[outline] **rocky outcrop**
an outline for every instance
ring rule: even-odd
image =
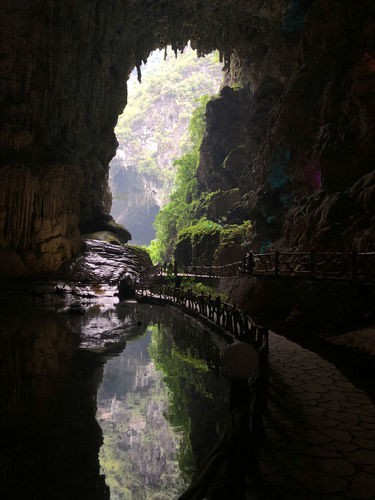
[[[201,55],[218,48],[228,69],[227,84],[238,83],[240,90],[224,90],[219,100],[211,105],[222,113],[221,123],[211,124],[211,131],[220,130],[223,141],[214,136],[204,146],[199,178],[211,190],[239,187],[246,196],[245,206],[255,223],[255,246],[265,248],[269,244],[309,246],[316,236],[313,229],[305,238],[288,224],[284,235],[284,222],[296,217],[296,210],[309,212],[309,228],[316,224],[309,196],[319,196],[322,210],[335,193],[356,192],[355,182],[373,171],[374,148],[374,6],[371,0],[352,1],[296,0],[212,0],[205,2],[197,0],[151,2],[93,1],[89,3],[47,0],[34,2],[5,0],[2,4],[1,30],[2,34],[0,104],[0,175],[2,180],[0,212],[1,274],[15,275],[36,274],[55,270],[80,249],[80,233],[108,230],[103,223],[109,221],[108,165],[117,145],[113,129],[126,101],[126,79],[134,66],[139,67],[153,49],[171,43],[174,50],[183,49],[189,39]],[[355,199],[356,219],[340,226],[348,238],[369,246],[372,214],[358,213],[363,205]],[[214,143],[212,158],[207,146]],[[226,120],[232,120],[233,128],[227,126]],[[327,247],[338,243],[326,240]]]
[[[198,171],[198,177],[200,182],[206,190],[211,191],[222,190],[226,191],[237,187],[243,183],[241,179],[246,178],[246,168],[248,160],[247,144],[248,140],[248,131],[247,124],[249,112],[249,92],[245,89],[235,91],[229,87],[223,87],[219,97],[208,102],[206,109],[206,130],[200,150],[200,163]]]
[[[309,197],[291,209],[285,222],[283,235],[289,246],[296,248],[317,247],[334,247],[349,251],[356,249],[375,249],[375,236],[374,232],[375,222],[375,171],[363,176],[350,188],[342,192],[337,192],[330,194],[325,191],[321,191]]]
[[[8,165],[0,169],[1,175],[0,206],[0,274],[11,276],[29,275],[57,268],[65,261],[71,258],[80,248],[81,241],[78,227],[80,210],[79,199],[79,191],[83,183],[82,173],[79,167],[74,165],[60,164],[39,166],[33,165]]]
[[[1,113],[0,139],[1,151],[0,174],[4,193],[1,205],[1,243],[2,255],[0,273],[10,275],[39,274],[55,270],[80,249],[80,233],[92,228],[94,221],[109,213],[107,180],[108,162],[115,152],[116,142],[113,130],[118,116],[126,101],[126,73],[130,68],[117,44],[121,38],[116,30],[125,22],[123,9],[113,7],[112,30],[105,30],[110,12],[99,12],[97,2],[85,5],[80,2],[19,2],[16,8],[12,2],[5,1],[2,5],[1,29],[3,37],[0,70],[2,86],[0,91]],[[118,64],[124,68],[122,78],[113,64],[109,52],[118,56]]]
[[[297,60],[298,66],[288,82],[280,100],[272,109],[266,138],[258,152],[253,167],[257,179],[258,193],[249,197],[256,221],[257,245],[261,246],[270,241],[277,242],[280,247],[304,247],[319,246],[325,248],[345,249],[358,243],[361,250],[373,248],[373,241],[367,236],[371,230],[374,213],[368,205],[365,212],[361,201],[353,199],[354,191],[359,192],[354,186],[358,179],[373,171],[374,149],[370,145],[374,138],[373,104],[374,100],[373,71],[371,62],[374,46],[369,32],[374,13],[369,3],[363,2],[359,6],[348,2],[333,2],[329,4],[316,0],[309,8],[301,35]],[[345,238],[336,239],[338,226],[344,234]],[[323,214],[331,211],[331,221],[326,220]],[[325,237],[318,235],[322,232],[321,221],[324,226]],[[297,222],[296,211],[300,214]],[[302,222],[307,217],[307,225]],[[298,223],[293,226],[293,219]]]
[[[253,247],[264,251],[272,245],[282,248],[319,248],[345,250],[355,247],[362,250],[373,249],[373,227],[374,209],[370,202],[373,180],[374,140],[374,46],[370,34],[373,26],[374,11],[366,1],[355,7],[351,2],[333,2],[328,5],[318,0],[314,2],[290,1],[278,28],[267,26],[264,45],[257,36],[252,42],[234,52],[226,83],[241,89],[237,94],[246,93],[246,106],[242,103],[236,108],[233,97],[236,92],[223,89],[221,100],[212,102],[207,109],[207,134],[203,142],[199,176],[206,189],[212,191],[238,187],[247,197],[242,203],[243,217],[251,219],[254,224]],[[229,112],[224,112],[225,102]]]
[[[209,201],[205,210],[208,219],[218,222],[227,221],[232,216],[232,212],[233,208],[241,204],[241,196],[239,188],[233,188],[235,189],[224,191],[219,190],[219,191],[213,193]],[[242,217],[240,221],[244,220]]]
[[[248,193],[255,193],[259,187],[253,168],[256,155],[265,137],[268,123],[268,113],[279,97],[283,87],[282,83],[268,76],[253,93],[249,85],[235,90],[229,87],[224,87],[219,98],[208,102],[206,114],[207,125],[200,152],[200,163],[198,171],[198,177],[204,190],[218,192],[214,197],[227,201],[232,195],[234,189],[238,189],[243,198],[234,200],[231,207],[224,203],[226,209],[225,220],[231,223],[240,223],[245,220],[254,218],[249,201]],[[236,74],[230,78],[230,84],[235,85],[234,78],[239,78]],[[207,214],[210,218],[210,210],[208,206]],[[245,62],[243,68],[243,72],[246,68]]]
[[[149,255],[143,249],[126,245],[116,244],[98,240],[85,240],[81,253],[74,259],[64,265],[60,271],[59,278],[66,282],[73,282],[83,284],[109,284],[116,285],[127,276],[134,281],[145,267],[152,265]]]

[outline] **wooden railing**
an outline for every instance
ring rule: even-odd
[[[191,291],[162,284],[157,284],[141,280],[136,286],[137,291],[137,295],[144,298],[148,297],[167,302],[174,305],[181,307],[196,315],[200,315],[224,331],[232,335],[235,339],[248,342],[258,349],[265,347],[268,337],[268,330],[257,325],[252,318],[251,318],[234,305],[220,301],[220,297],[213,299],[211,295],[197,294]]]
[[[180,266],[170,271],[171,275],[205,277],[233,277],[242,275],[284,277],[320,279],[375,281],[375,252],[349,252],[345,253],[333,252],[320,252],[316,251],[306,252],[277,252],[248,254],[243,260],[220,266]],[[159,265],[148,269],[148,274],[159,275],[168,274]]]
[[[258,325],[247,315],[233,305],[221,301],[219,297],[213,299],[210,295],[196,294],[190,290],[186,290],[163,284],[157,284],[152,280],[146,278],[137,282],[136,291],[139,298],[144,300],[151,299],[174,305],[205,322],[216,330],[230,344],[236,341],[245,342],[253,346],[258,355],[258,368],[248,380],[234,377],[231,384],[231,401],[238,401],[232,405],[227,425],[220,438],[201,465],[189,488],[179,498],[183,500],[195,500],[199,498],[204,498],[208,488],[218,474],[222,474],[222,464],[230,463],[237,475],[242,475],[237,471],[246,470],[246,476],[257,477],[259,469],[259,439],[262,434],[262,418],[267,405],[268,383],[268,330]],[[237,442],[241,443],[243,451],[239,454]],[[245,456],[248,467],[243,468],[243,462]],[[227,446],[231,441],[233,446]],[[240,397],[241,403],[237,404]],[[238,480],[244,480],[243,476]]]

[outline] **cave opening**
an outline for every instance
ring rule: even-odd
[[[120,115],[115,129],[118,145],[115,156],[110,163],[109,184],[112,195],[111,214],[116,222],[126,227],[132,235],[131,243],[137,245],[148,245],[155,237],[154,221],[161,208],[169,203],[171,194],[175,188],[177,161],[193,147],[189,131],[189,123],[193,113],[204,96],[212,96],[218,93],[223,79],[222,65],[216,52],[199,58],[189,44],[179,53],[174,54],[170,46],[162,50],[153,51],[139,69],[134,68],[127,82],[127,105],[122,115]]]

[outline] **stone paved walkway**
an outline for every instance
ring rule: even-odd
[[[276,499],[291,500],[330,499],[375,499],[375,409],[368,397],[358,389],[330,363],[315,354],[276,334],[270,332],[270,377],[268,409],[264,419],[265,437],[262,444],[260,469],[263,481],[259,488],[250,489],[248,498],[256,500]]]

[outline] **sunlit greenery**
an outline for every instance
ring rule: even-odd
[[[169,393],[161,373],[157,371],[147,352],[147,348],[142,338],[135,342],[130,342],[123,353],[107,362],[102,386],[99,391],[98,400],[99,416],[103,433],[104,443],[100,451],[100,463],[111,491],[111,498],[130,500],[137,498],[152,499],[161,498],[162,491],[166,494],[162,497],[171,500],[178,497],[186,484],[180,473],[179,458],[181,454],[180,447],[186,446],[180,425],[177,430],[167,421]],[[151,337],[157,328],[150,325],[147,332]]]
[[[202,293],[207,296],[211,296],[214,299],[220,296],[221,302],[226,302],[228,298],[228,294],[223,292],[219,292],[216,288],[204,284],[198,281],[194,278],[184,278],[181,283],[180,287],[185,290],[191,290],[194,294],[198,295]]]
[[[136,207],[131,220],[136,221],[144,198],[145,213],[157,213],[147,210],[151,206],[163,207],[157,215],[154,224],[156,237],[147,248],[154,264],[173,260],[174,251],[180,243],[188,248],[189,244],[207,246],[212,235],[211,247],[202,260],[206,265],[215,252],[215,245],[219,248],[233,244],[240,245],[247,240],[248,226],[238,225],[225,225],[226,216],[214,218],[209,208],[215,204],[215,195],[220,199],[221,192],[204,192],[198,182],[197,173],[200,160],[200,148],[205,128],[205,115],[207,102],[219,96],[196,93],[216,80],[216,91],[219,87],[217,78],[219,71],[216,55],[212,54],[202,62],[191,49],[187,49],[184,55],[176,58],[171,53],[163,63],[161,53],[156,54],[156,59],[151,58],[143,70],[143,85],[131,83],[135,87],[124,114],[119,120],[116,132],[125,158],[124,163],[119,162],[111,168],[113,178],[127,165],[135,169],[138,175],[147,180],[143,183],[147,188],[142,195],[140,185],[135,182],[133,192],[129,192],[123,205]],[[113,191],[115,206],[124,196],[115,187]],[[182,122],[190,118],[190,124],[187,132],[183,132]],[[198,264],[202,248],[196,255]],[[152,232],[148,237],[148,241],[153,237]]]
[[[237,225],[225,225],[221,228],[220,235],[220,244],[218,250],[222,247],[230,245],[237,244],[241,243],[245,245],[250,239],[252,235],[252,226],[250,221],[246,220],[241,224]]]
[[[190,122],[189,129],[191,144],[190,149],[179,159],[174,162],[177,169],[175,185],[175,189],[171,196],[171,202],[160,211],[155,220],[156,238],[149,247],[151,258],[156,262],[171,258],[175,242],[178,232],[198,221],[195,216],[197,201],[199,200],[198,183],[196,175],[199,163],[199,150],[205,128],[205,113],[206,105],[210,97],[206,95],[199,98],[199,105],[194,111]]]
[[[188,238],[193,243],[197,243],[201,240],[206,236],[212,237],[216,234],[220,234],[222,228],[221,225],[212,221],[207,219],[206,217],[203,217],[196,222],[190,225],[181,230],[178,234],[177,242],[184,239]]]
[[[114,161],[111,166],[110,179],[115,213],[121,211],[121,187],[117,186],[116,173],[125,166],[134,166],[136,170],[154,183],[159,191],[158,198],[163,205],[168,200],[175,181],[176,166],[172,162],[191,148],[191,134],[186,130],[192,114],[197,105],[197,98],[204,94],[218,91],[221,80],[221,65],[218,60],[218,55],[213,53],[201,58],[189,46],[177,58],[170,49],[164,61],[164,51],[156,51],[150,55],[146,65],[142,69],[142,83],[138,83],[134,73],[128,81],[129,100],[123,114],[119,117],[116,130],[120,150],[124,151],[124,164]]]

